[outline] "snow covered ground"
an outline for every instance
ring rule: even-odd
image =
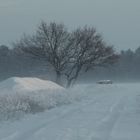
[[[63,104],[54,108],[41,113],[25,115],[22,119],[13,122],[9,121],[3,122],[0,123],[0,140],[140,140],[140,83],[129,83],[125,84],[100,85],[96,84],[78,85],[64,94],[68,94],[67,100],[70,98],[72,102],[69,104]]]

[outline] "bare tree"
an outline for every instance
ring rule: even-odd
[[[18,47],[23,51],[39,59],[43,59],[44,60],[51,65],[56,74],[56,82],[60,84],[60,79],[62,74],[65,69],[65,68],[68,63],[68,55],[70,47],[69,34],[67,30],[63,24],[56,24],[55,22],[48,24],[44,22],[42,22],[39,27],[36,33],[36,35],[32,36],[25,36],[18,42],[13,45],[17,47]]]
[[[85,27],[82,29],[80,28],[75,31],[71,34],[71,40],[72,44],[71,49],[71,55],[68,67],[65,74],[67,78],[67,87],[70,87],[72,83],[73,82],[77,79],[81,71],[84,72],[85,70],[85,72],[95,67],[100,66],[106,66],[109,64],[113,64],[118,59],[118,55],[116,55],[112,46],[107,46],[105,42],[103,40],[100,34],[98,34],[94,28],[89,28]]]
[[[97,66],[105,66],[108,64],[113,64],[117,59],[118,58],[113,49],[112,46],[107,46],[105,42],[103,40],[100,34],[98,34],[96,30],[94,28],[90,28],[86,27],[77,29],[72,32],[68,32],[64,25],[62,24],[56,24],[55,22],[48,24],[44,22],[42,22],[39,27],[35,35],[33,36],[24,36],[20,41],[15,43],[14,45],[24,52],[37,58],[38,59],[42,59],[49,63],[55,72],[56,74],[56,82],[61,85],[61,76],[65,74],[67,81],[67,87],[70,87],[73,82],[77,79],[80,73],[80,72],[84,72],[89,70]]]

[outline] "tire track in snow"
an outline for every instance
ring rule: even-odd
[[[98,124],[97,129],[95,131],[97,132],[93,132],[95,133],[90,135],[92,136],[89,136],[89,140],[110,140],[111,136],[111,134],[116,123],[121,115],[121,113],[123,110],[125,106],[126,100],[127,102],[127,97],[125,96],[123,96],[118,102],[113,104],[110,108],[110,110],[109,114],[102,119]]]
[[[85,137],[83,134],[83,137],[78,135],[78,137],[76,133],[76,132],[73,131],[77,131],[79,128],[79,131],[82,131],[84,130],[83,127],[81,129],[79,125],[75,126],[78,127],[73,129],[73,128],[69,126],[67,129],[67,125],[63,128],[62,129],[60,125],[60,129],[64,130],[65,131],[61,134],[63,135],[58,135],[56,139],[59,140],[66,140],[64,139],[71,140],[75,139],[78,140],[86,140],[84,139],[88,140],[92,140],[93,133],[90,130],[90,134],[88,131],[87,134]],[[72,113],[69,118],[73,116],[75,113],[79,113],[76,111],[79,111],[79,109],[83,110],[83,107],[86,109],[90,108],[89,107],[91,108],[91,104],[92,106],[95,105],[91,102],[92,103],[86,104],[86,105],[81,107],[77,110]],[[106,116],[104,117],[103,115],[102,118],[98,120],[98,123],[95,123],[97,125],[98,124],[98,126],[102,126],[100,125],[104,123],[100,123],[106,120],[104,119],[108,117],[108,115]],[[107,100],[108,96],[104,96],[104,98],[99,99],[96,103],[100,102],[99,101],[103,102]],[[118,102],[114,105],[113,103],[114,107],[111,106],[110,111],[114,110],[116,107],[117,105],[118,107]],[[110,106],[110,104],[111,103],[107,102],[107,105]],[[67,117],[67,119],[68,119],[67,115],[63,118]],[[55,124],[57,122],[53,122],[55,126]],[[61,120],[62,119],[63,119],[62,117],[61,119],[60,117],[60,122]],[[62,121],[64,124],[65,122],[66,121]],[[41,128],[40,133],[42,129],[43,131],[43,128]],[[44,130],[47,132],[48,128],[47,131],[45,128]],[[82,135],[81,132],[80,133],[80,135]],[[37,137],[33,137],[33,139],[35,138]],[[53,124],[50,125],[53,126]],[[87,126],[84,127],[87,128]],[[73,119],[72,122],[74,121]],[[91,121],[90,123],[92,123]],[[94,123],[92,124],[94,125]],[[103,138],[102,140],[104,140]],[[68,134],[69,133],[71,134]]]

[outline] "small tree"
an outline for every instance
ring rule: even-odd
[[[105,42],[103,40],[100,34],[98,34],[94,28],[90,28],[84,27],[85,28],[80,28],[73,32],[71,36],[71,40],[72,44],[71,49],[71,56],[72,56],[69,62],[69,64],[65,74],[67,78],[67,87],[70,87],[73,81],[74,82],[78,77],[80,72],[85,72],[95,67],[100,66],[107,66],[108,64],[112,64],[118,59],[118,55],[116,55],[114,51],[112,46],[107,46]]]
[[[69,38],[69,34],[67,30],[63,24],[56,24],[55,22],[48,24],[44,22],[42,22],[39,27],[36,33],[36,35],[32,36],[26,36],[26,35],[18,42],[13,45],[17,47],[18,47],[23,51],[26,53],[27,53],[38,59],[42,59],[49,63],[55,72],[56,74],[56,83],[59,83],[60,85],[60,79],[67,64],[69,59],[67,57],[69,52],[70,46]]]

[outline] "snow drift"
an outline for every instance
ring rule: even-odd
[[[62,87],[53,82],[36,78],[26,78],[12,77],[0,83],[0,120],[7,120],[12,118],[16,119],[21,117],[22,116],[27,113],[32,113],[41,112],[47,109],[53,108],[53,107],[68,103],[70,102],[66,93],[66,90]]]
[[[64,88],[60,86],[53,82],[45,80],[42,80],[38,78],[32,78],[22,77],[24,78],[17,77],[14,77],[10,78],[0,83],[0,93],[9,93],[24,92],[35,92],[45,90],[52,90],[50,91],[54,90],[52,91],[57,90],[57,91],[59,90],[63,90]]]

